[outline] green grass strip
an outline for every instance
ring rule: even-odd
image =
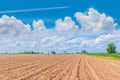
[[[87,55],[94,56],[106,59],[115,60],[120,60],[120,54],[119,53],[113,54],[101,53],[88,53],[83,55]]]

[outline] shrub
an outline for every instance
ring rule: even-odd
[[[55,51],[51,51],[52,54],[56,54],[56,52]]]
[[[114,43],[112,43],[108,44],[108,45],[107,49],[106,49],[109,54],[114,53],[116,53],[116,47]]]
[[[82,50],[81,53],[87,53],[87,51],[86,50]]]

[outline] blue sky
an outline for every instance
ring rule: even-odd
[[[118,42],[117,44],[117,48],[118,52],[120,50],[118,45],[120,44],[119,42],[119,33],[120,25],[119,27],[120,21],[120,12],[119,7],[120,1],[118,0],[114,1],[114,0],[107,1],[103,0],[98,1],[94,0],[42,0],[19,0],[21,1],[15,0],[11,0],[13,1],[7,0],[1,0],[0,3],[0,16],[1,22],[0,29],[0,35],[2,38],[4,42],[0,41],[0,45],[5,45],[1,47],[1,52],[17,52],[27,50],[39,51],[48,52],[54,50],[58,52],[63,52],[61,51],[67,50],[70,52],[82,51],[80,50],[85,49],[90,52],[93,52],[97,50],[99,52],[105,52],[105,45],[110,42]],[[27,29],[28,31],[28,27],[33,28],[37,28],[30,32],[23,29],[25,28],[27,25]],[[97,14],[99,21],[95,20],[97,19],[92,20],[92,19],[97,16],[92,16]],[[15,42],[17,44],[14,46],[17,49],[13,49],[13,43]],[[57,44],[60,48],[59,50],[55,47]],[[30,44],[35,46],[30,47],[29,48]],[[23,11],[21,12],[15,12],[15,10],[18,11]],[[31,35],[34,34],[32,37],[27,37]],[[114,36],[116,39],[111,40]],[[14,11],[10,14],[9,11]],[[21,30],[25,31],[26,33],[22,32]],[[28,44],[28,46],[24,47],[26,44]],[[28,9],[31,10],[32,8],[32,11],[28,11]],[[8,23],[10,19],[11,23]],[[12,21],[16,22],[16,24],[12,22]],[[26,35],[28,36],[26,37],[22,35]],[[59,40],[53,40],[54,38]],[[60,43],[62,39],[63,43]],[[43,45],[42,42],[46,42]],[[4,41],[8,40],[7,43]],[[5,37],[9,35],[10,37]],[[95,44],[90,44],[92,42]],[[61,7],[65,7],[66,8],[61,8]],[[49,8],[53,8],[52,10]],[[89,26],[89,28],[87,27],[85,26]],[[94,47],[98,47],[97,49]],[[39,7],[39,10],[35,10],[38,9]],[[21,22],[17,21],[20,20]],[[55,8],[58,7],[57,9]],[[96,41],[98,40],[99,42]],[[62,45],[65,44],[67,45]]]

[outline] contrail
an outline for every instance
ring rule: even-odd
[[[52,10],[63,9],[67,8],[71,8],[71,6],[62,6],[58,7],[54,7],[44,8],[39,8],[27,9],[15,10],[10,10],[0,11],[1,14],[6,13],[16,13],[27,12],[40,11]]]

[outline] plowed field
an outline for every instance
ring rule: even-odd
[[[67,55],[21,55],[15,54],[17,55],[0,55],[0,80],[120,80],[120,63],[119,59],[118,61],[109,60],[93,57],[81,55],[73,55],[75,54]]]

